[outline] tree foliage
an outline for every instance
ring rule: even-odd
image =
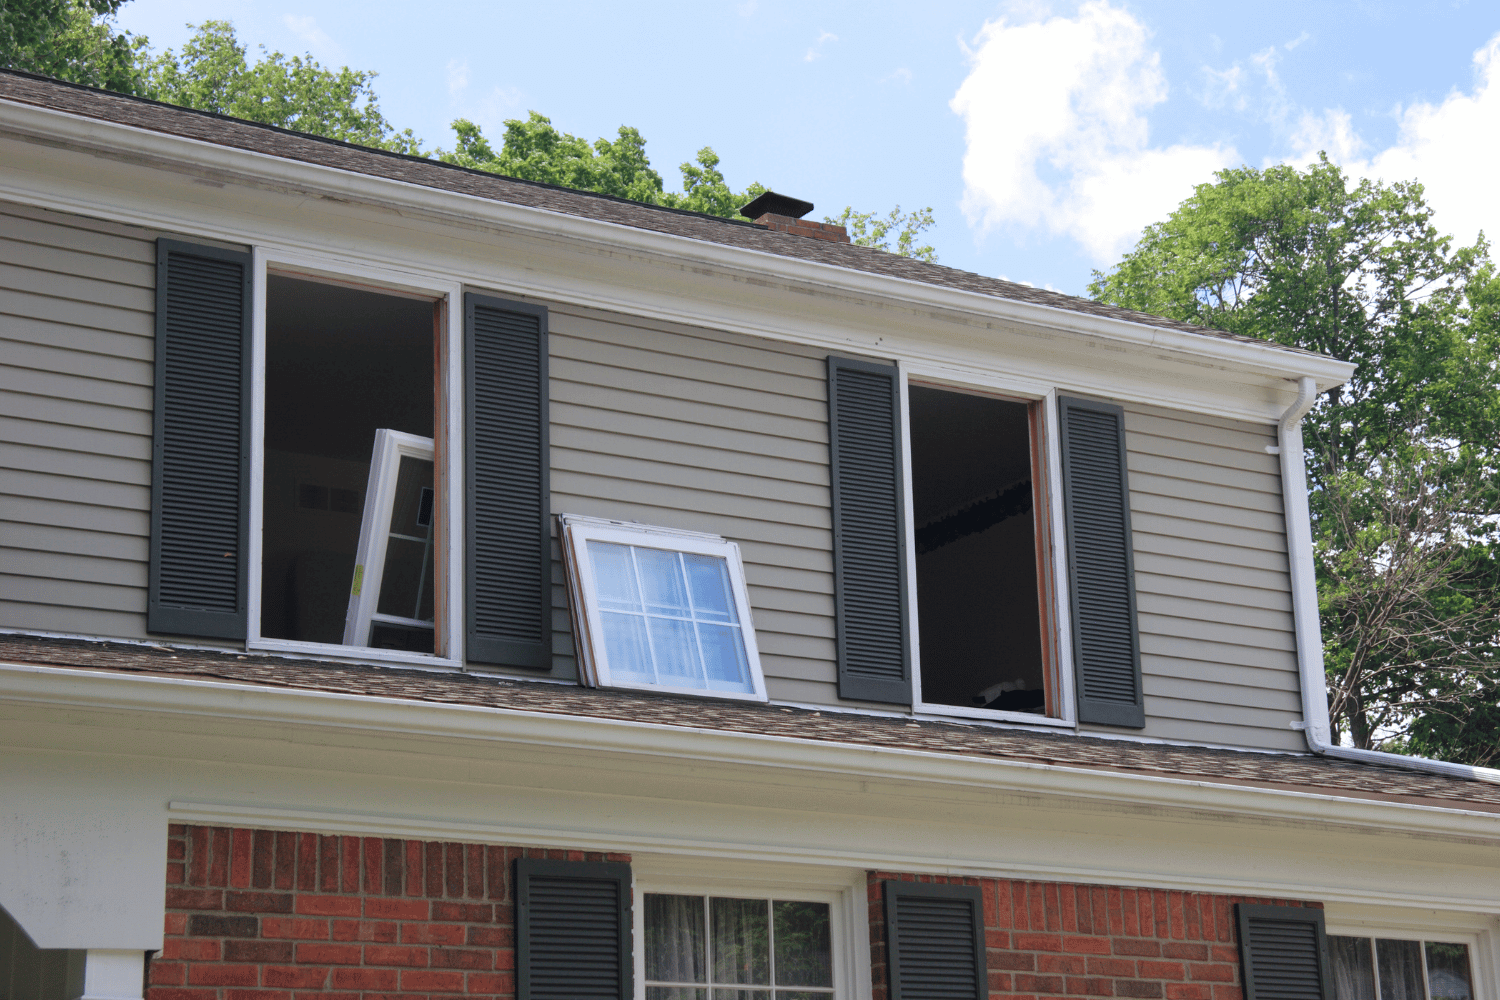
[[[1096,273],[1089,292],[1101,301],[1343,358],[1358,365],[1350,382],[1323,395],[1304,423],[1331,717],[1338,732],[1364,748],[1381,744],[1471,761],[1477,750],[1455,734],[1455,724],[1495,692],[1500,676],[1494,655],[1500,586],[1494,524],[1500,485],[1496,432],[1500,414],[1500,328],[1496,280],[1484,240],[1461,248],[1436,229],[1419,183],[1352,182],[1324,157],[1303,171],[1289,166],[1222,170],[1163,221],[1147,228],[1138,244],[1109,274]]]
[[[898,204],[887,216],[881,217],[874,213],[858,212],[848,206],[839,217],[825,217],[825,222],[844,226],[849,230],[852,242],[858,245],[871,247],[932,263],[937,263],[936,250],[930,245],[915,245],[919,235],[934,224],[933,212],[929,206],[903,215]],[[889,236],[895,232],[895,248],[891,246]]]
[[[322,66],[309,55],[288,57],[279,52],[266,52],[262,45],[260,61],[248,63],[244,46],[238,42],[232,23],[209,19],[196,27],[194,36],[183,45],[180,56],[171,50],[143,62],[144,94],[156,100],[363,145],[421,156],[421,144],[409,129],[398,132],[382,115],[372,85],[377,73],[343,67],[333,71]]]
[[[113,17],[126,0],[7,0],[0,4],[0,66],[36,73],[90,86],[131,94],[141,93],[143,78],[138,65],[148,41],[114,29]]]

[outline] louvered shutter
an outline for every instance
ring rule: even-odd
[[[839,694],[845,698],[902,704],[911,704],[903,466],[898,373],[894,366],[832,357],[828,358],[828,387]]]
[[[547,312],[544,307],[470,294],[465,298],[466,458],[466,659],[470,662],[543,669],[551,667],[551,597],[549,529],[548,366]]]
[[[1330,985],[1324,917],[1321,908],[1237,904],[1237,916],[1246,1000],[1331,1000],[1333,993]]]
[[[1059,396],[1063,490],[1066,515],[1070,597],[1079,718],[1081,722],[1139,728],[1145,725],[1139,651],[1123,411],[1118,405]]]
[[[247,633],[247,565],[249,464],[250,255],[243,253],[161,239],[157,246],[155,405],[147,627],[151,633],[244,640]]]
[[[887,960],[891,1000],[981,1000],[988,995],[985,956],[982,897],[979,887],[888,881],[883,883],[887,944]]]
[[[517,1000],[625,1000],[632,996],[632,959],[631,876],[629,864],[518,859],[515,864],[516,900]]]

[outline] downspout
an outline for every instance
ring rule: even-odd
[[[1309,512],[1301,422],[1317,398],[1316,380],[1303,376],[1299,382],[1297,398],[1285,412],[1279,422],[1278,440],[1298,659],[1304,722],[1292,724],[1303,730],[1309,749],[1315,754],[1369,764],[1395,766],[1469,780],[1500,783],[1500,769],[1473,766],[1335,745],[1331,740]]]

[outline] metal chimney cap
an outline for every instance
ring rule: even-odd
[[[766,191],[739,210],[741,216],[753,220],[767,214],[781,215],[793,218],[801,218],[814,210],[814,204],[770,191]]]

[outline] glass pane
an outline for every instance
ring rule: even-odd
[[[376,622],[371,625],[370,647],[380,649],[403,650],[430,654],[434,652],[434,629]]]
[[[739,627],[732,625],[716,625],[700,623],[697,627],[709,688],[722,691],[752,692],[753,687],[748,674],[747,663]]]
[[[645,979],[654,981],[706,983],[706,960],[704,898],[697,896],[645,894]]]
[[[1329,935],[1327,939],[1331,958],[1334,989],[1334,1000],[1375,1000],[1373,961],[1370,939]]]
[[[654,654],[658,683],[680,687],[701,688],[705,686],[700,665],[697,645],[692,622],[676,619],[652,617],[645,619],[648,625],[652,650]]]
[[[394,534],[426,538],[431,527],[433,511],[433,461],[404,456],[399,459],[390,530]]]
[[[832,1000],[832,992],[805,991],[790,991],[778,990],[775,994],[775,1000]]]
[[[714,898],[711,902],[712,924],[713,979],[714,983],[769,985],[769,932],[768,905],[765,900],[753,900]],[[715,990],[717,1000],[722,993],[724,1000],[752,1000],[751,996],[730,991]],[[756,994],[757,1000],[770,1000],[768,993]]]
[[[1472,1000],[1472,994],[1468,952],[1467,946],[1463,944],[1429,942],[1425,944],[1428,973],[1428,983],[1432,1000]]]
[[[708,992],[707,988],[646,986],[646,1000],[708,1000]]]
[[[1425,1000],[1420,942],[1382,939],[1377,941],[1377,954],[1381,1000]]]
[[[433,620],[431,543],[392,536],[388,541],[377,608],[379,613],[424,620]]]
[[[756,990],[726,989],[718,988],[713,991],[714,1000],[771,1000],[771,993],[767,990]]]
[[[827,903],[778,901],[773,903],[775,966],[776,985],[832,987],[830,913]]]
[[[605,611],[601,612],[605,657],[612,678],[637,683],[655,683],[645,629],[645,619],[639,616]]]
[[[726,559],[719,557],[683,553],[683,560],[686,567],[696,617],[701,620],[733,623],[737,622]]]
[[[587,547],[594,570],[598,601],[601,609],[639,612],[641,609],[634,568],[628,546],[595,541],[588,541]]]
[[[636,547],[634,551],[638,565],[647,613],[663,614],[687,618],[689,614],[685,585],[678,553],[659,549]]]

